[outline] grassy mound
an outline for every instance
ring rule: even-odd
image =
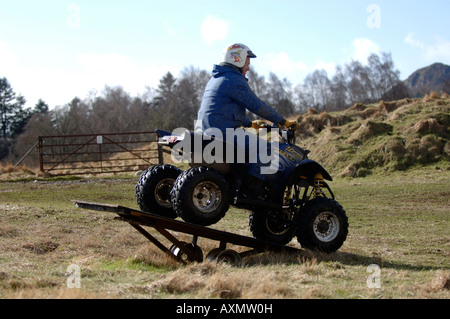
[[[445,94],[441,96],[433,92],[422,99],[406,99],[390,102],[382,102],[366,105],[358,103],[343,111],[329,113],[325,112],[319,113],[311,110],[297,118],[301,128],[297,131],[297,144],[312,151],[310,157],[320,163],[334,175],[346,177],[360,177],[376,173],[409,169],[419,165],[428,165],[432,164],[441,169],[448,170],[450,154],[450,97]]]

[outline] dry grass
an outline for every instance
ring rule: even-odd
[[[239,267],[208,262],[181,265],[155,247],[127,224],[113,219],[113,214],[87,211],[75,208],[69,199],[79,199],[119,204],[135,208],[133,190],[136,180],[99,180],[6,182],[0,183],[0,298],[164,298],[170,299],[199,298],[240,299],[355,298],[450,298],[449,280],[450,276],[448,224],[448,172],[428,170],[407,175],[400,174],[361,179],[339,179],[331,186],[349,215],[350,229],[349,236],[343,247],[336,253],[329,255],[303,250],[298,253],[265,253],[247,257]],[[213,227],[249,236],[247,212],[234,210]],[[367,288],[367,266],[377,263],[381,268],[382,285],[380,289]],[[67,288],[68,268],[73,263],[81,268],[81,289]],[[218,246],[217,242],[199,238],[199,244],[205,254]],[[149,229],[155,237],[170,246],[162,236]],[[190,241],[189,235],[181,235],[179,240]],[[294,239],[289,245],[300,247]],[[230,246],[240,252],[246,248]]]
[[[11,163],[8,163],[0,162],[0,180],[8,180],[24,178],[41,177],[42,177],[42,174],[40,174],[39,169],[27,167],[26,165],[18,166],[17,167]]]
[[[350,227],[348,239],[337,253],[327,255],[300,249],[299,253],[263,253],[245,258],[239,267],[208,262],[181,265],[158,249],[126,223],[114,220],[114,214],[87,211],[75,208],[71,199],[110,203],[135,208],[134,188],[138,177],[43,179],[31,168],[15,168],[10,164],[1,164],[0,170],[0,298],[44,298],[59,299],[136,298],[195,299],[199,298],[238,299],[399,298],[429,298],[450,299],[450,269],[449,204],[450,172],[442,161],[434,164],[403,171],[385,169],[364,178],[336,178],[330,185],[348,214]],[[419,156],[442,156],[442,150],[449,154],[449,146],[436,136],[442,129],[448,107],[448,96],[431,94],[433,101],[406,100],[368,105],[358,104],[342,113],[318,113],[311,111],[300,118],[303,136],[311,136],[312,156],[327,168],[341,172],[347,167],[350,176],[360,176],[362,169],[369,169],[367,158],[376,159],[383,155],[391,164],[408,155],[425,163],[427,159]],[[248,226],[248,212],[232,209],[214,228],[251,236]],[[367,286],[368,268],[372,263],[381,266],[381,288],[374,289]],[[81,288],[68,289],[68,265],[79,265],[81,272]],[[198,239],[204,255],[219,245],[215,241]],[[167,240],[150,228],[154,236],[169,246]],[[362,154],[365,146],[372,146],[372,154]],[[404,140],[398,137],[400,129],[407,129]],[[343,141],[352,136],[355,144],[346,145]],[[420,113],[442,115],[428,119]],[[178,239],[189,242],[191,236],[181,235]],[[242,252],[246,248],[231,246],[227,247]],[[289,245],[301,248],[295,239]],[[328,162],[334,156],[337,163]]]
[[[365,182],[361,179],[358,183],[342,183],[349,186],[337,187],[342,201],[349,213],[351,230],[348,240],[339,252],[329,255],[302,250],[298,254],[286,253],[265,253],[247,257],[240,267],[208,262],[181,265],[149,243],[126,223],[114,221],[110,215],[102,213],[92,213],[63,205],[58,207],[55,203],[36,205],[39,201],[31,196],[16,204],[6,203],[1,204],[0,245],[2,252],[0,267],[0,297],[7,298],[95,299],[100,298],[217,298],[226,299],[371,298],[450,298],[449,292],[448,237],[435,238],[443,244],[435,249],[429,237],[429,232],[412,236],[405,243],[399,242],[403,235],[390,237],[392,230],[400,221],[387,220],[382,216],[377,217],[369,212],[359,214],[357,207],[363,203],[370,209],[372,202],[358,194],[359,200],[350,202],[346,192],[359,190]],[[104,188],[101,181],[92,181],[86,184],[73,182],[65,184],[46,183],[42,185],[15,183],[0,188],[0,192],[3,202],[10,202],[12,194],[4,191],[8,188],[12,192],[36,192],[45,198],[57,188],[60,193],[73,193],[78,187],[93,191],[95,187]],[[248,235],[245,213],[231,212],[217,227]],[[383,285],[381,289],[369,289],[366,284],[367,276],[367,266],[373,263],[379,264],[382,268]],[[71,264],[77,264],[81,270],[82,289],[70,289],[65,285],[68,277],[67,267]],[[217,243],[203,239],[198,242],[205,253],[215,247]],[[443,210],[440,216],[430,222],[431,227],[438,227],[441,219],[445,217]],[[440,212],[428,203],[429,211],[436,215]],[[109,188],[116,188],[116,194],[118,184],[110,183]],[[188,241],[189,237],[183,234],[180,239]],[[134,205],[118,198],[127,206]],[[133,187],[133,182],[127,182],[129,188]],[[410,230],[405,223],[403,231]],[[164,242],[159,234],[153,234]],[[299,247],[294,240],[291,245]],[[398,214],[398,207],[392,209]],[[232,247],[240,251],[244,248]],[[377,189],[375,184],[369,188]],[[442,233],[437,230],[432,233]]]

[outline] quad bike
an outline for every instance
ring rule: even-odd
[[[251,176],[245,176],[246,164],[214,163],[210,164],[191,161],[190,168],[184,172],[172,165],[156,165],[149,168],[141,175],[136,186],[137,202],[141,210],[170,218],[180,217],[186,222],[207,226],[214,224],[223,218],[231,205],[250,211],[249,220],[250,229],[254,237],[263,240],[285,245],[295,236],[303,248],[331,253],[338,250],[346,239],[348,231],[348,219],[342,206],[334,199],[334,195],[329,186],[324,180],[332,180],[331,176],[321,165],[307,157],[309,151],[296,146],[293,130],[282,130],[278,145],[280,168],[276,173],[268,175],[265,182],[258,188],[255,195],[255,184]],[[174,135],[170,132],[158,130],[159,143],[173,148],[187,137],[195,140],[197,134],[189,131],[181,135]],[[202,149],[208,145],[208,139],[203,142]]]

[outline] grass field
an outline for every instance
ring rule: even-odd
[[[363,178],[339,178],[331,184],[337,198],[348,214],[350,227],[347,240],[339,251],[329,255],[302,250],[297,254],[283,254],[267,253],[245,258],[242,266],[220,265],[208,262],[190,264],[185,266],[176,263],[162,253],[126,223],[114,220],[114,214],[88,211],[74,207],[72,199],[109,203],[137,208],[134,196],[135,176],[109,178],[69,179],[28,179],[0,182],[0,298],[168,298],[172,299],[195,298],[352,298],[420,298],[450,299],[450,171],[431,166],[408,171],[374,175]],[[247,211],[231,210],[214,228],[250,236]],[[199,244],[205,254],[218,243],[200,238]],[[74,273],[73,268],[80,271],[80,288],[69,288]],[[289,245],[300,247],[295,238]],[[151,234],[161,237],[150,229]]]

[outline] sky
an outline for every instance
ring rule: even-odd
[[[258,74],[267,77],[271,71],[281,79],[288,79],[293,87],[302,83],[307,75],[318,69],[325,69],[331,78],[336,67],[357,60],[364,64],[371,53],[390,53],[402,80],[418,69],[438,62],[450,64],[450,1],[446,0],[308,0],[237,0],[233,1],[213,0],[129,0],[125,1],[83,0],[0,0],[0,78],[6,77],[16,93],[24,96],[27,101],[26,107],[34,107],[40,98],[52,108],[67,104],[75,97],[100,96],[106,85],[111,87],[120,86],[132,96],[142,96],[148,87],[157,88],[160,78],[170,71],[176,78],[184,68],[192,67],[210,71],[213,65],[221,62],[223,50],[232,43],[245,43],[258,57],[250,65]]]

